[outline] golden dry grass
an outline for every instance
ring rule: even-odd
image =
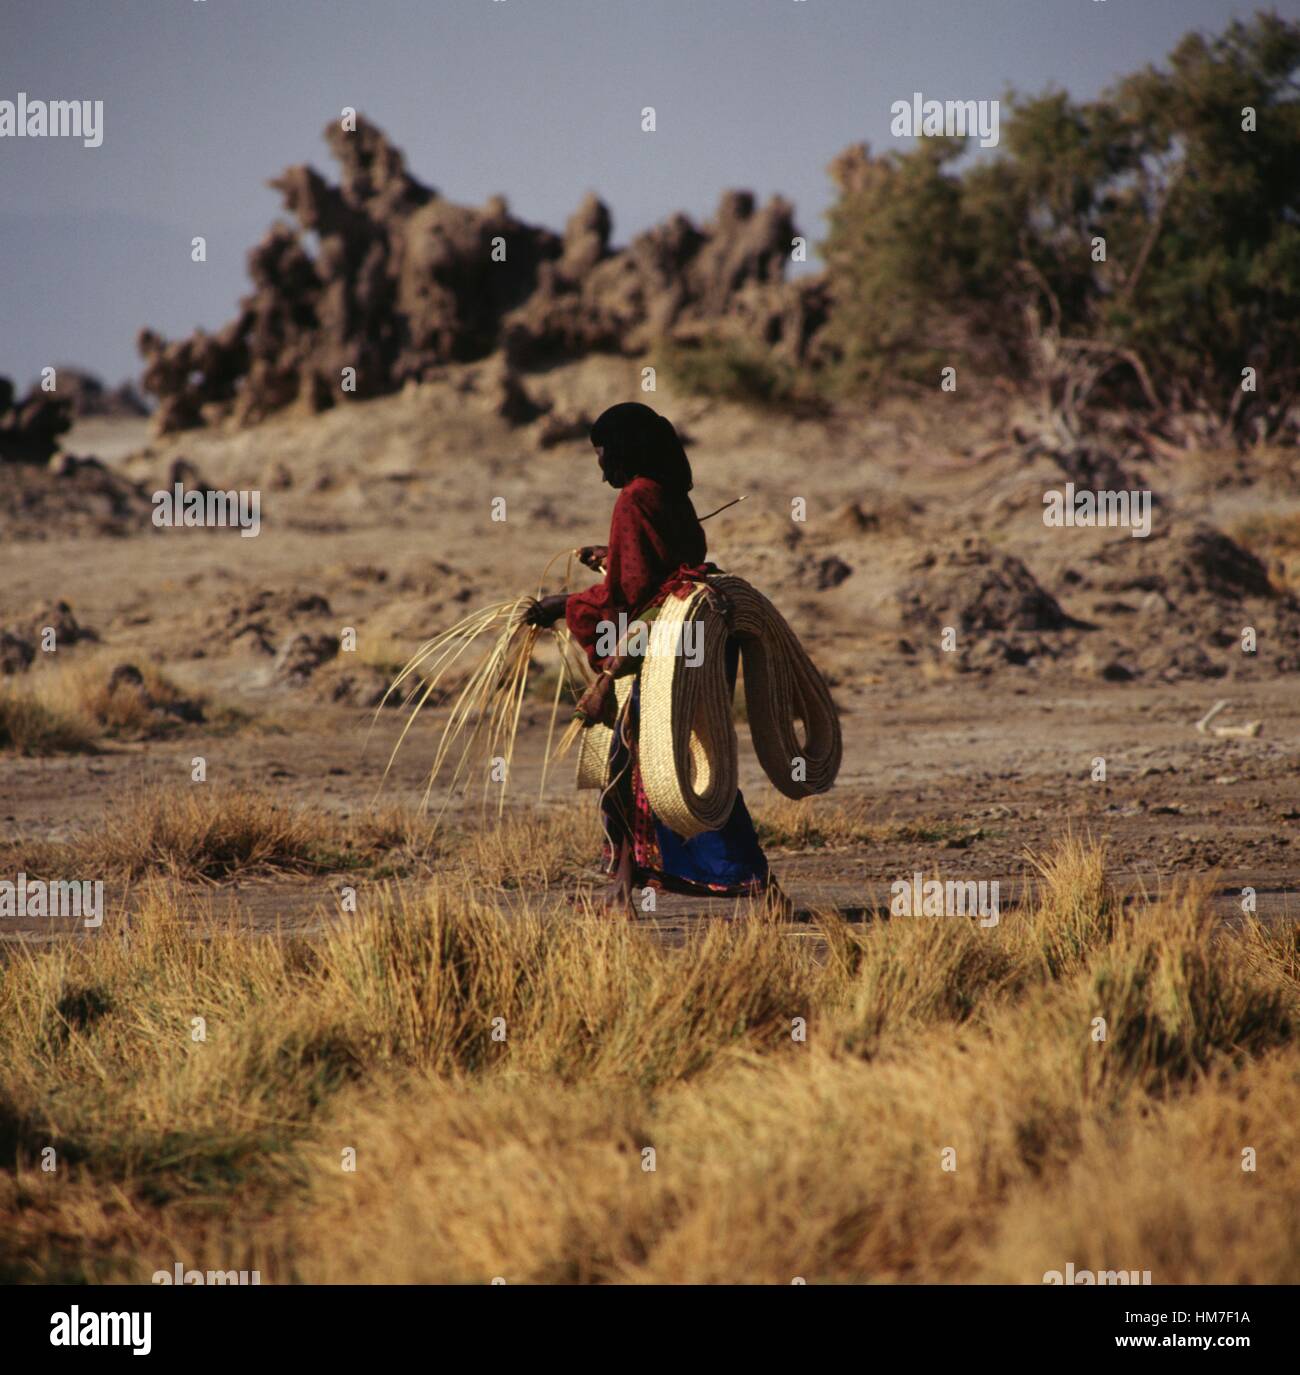
[[[23,871],[35,879],[81,872],[120,882],[164,878],[185,883],[220,883],[240,877],[364,872],[368,879],[427,877],[437,872],[444,881],[477,891],[536,892],[592,875],[600,847],[599,823],[590,806],[575,804],[509,813],[498,823],[484,828],[473,809],[453,825],[441,824],[421,808],[391,803],[345,818],[319,808],[288,802],[264,789],[207,784],[182,787],[146,788],[127,794],[99,824],[69,841],[0,839],[0,873]]]
[[[225,732],[248,723],[248,714],[228,706],[213,706],[203,694],[185,692],[160,670],[147,662],[131,665],[139,680],[113,672],[125,665],[119,656],[101,650],[52,667],[32,671],[21,683],[0,687],[0,748],[31,755],[94,752],[98,741],[153,739],[173,735],[201,723],[205,731]]]
[[[1268,565],[1273,581],[1282,589],[1300,593],[1300,510],[1287,512],[1258,511],[1242,518],[1228,527],[1228,534],[1254,553]]]
[[[760,840],[765,847],[795,850],[845,849],[865,845],[912,841],[927,843],[977,838],[980,828],[925,818],[880,820],[876,810],[866,798],[859,798],[843,803],[831,803],[822,798],[788,799],[769,789],[761,797],[755,821]]]
[[[1147,906],[1115,903],[1096,848],[1070,839],[1040,859],[1035,902],[988,929],[959,919],[898,919],[856,928],[828,915],[800,933],[761,917],[708,925],[681,948],[665,947],[643,926],[585,916],[545,918],[520,900],[511,916],[442,879],[421,889],[370,884],[360,912],[314,941],[283,941],[187,922],[173,890],[157,886],[129,922],[112,918],[90,939],[6,951],[0,961],[0,1253],[4,1279],[143,1279],[173,1265],[260,1270],[263,1281],[755,1282],[1040,1280],[1048,1268],[1151,1269],[1154,1282],[1287,1281],[1300,1243],[1300,1193],[1293,1166],[1300,1120],[1296,933],[1253,925],[1225,934],[1194,888]],[[558,815],[536,844],[558,864],[577,841],[572,816]],[[43,1148],[55,1148],[58,1170],[40,1170]]]
[[[0,749],[23,755],[47,756],[52,754],[89,752],[94,749],[94,735],[83,720],[44,701],[28,688],[5,684],[0,686]]]
[[[162,877],[187,882],[217,882],[252,874],[333,873],[366,869],[372,878],[419,871],[430,864],[439,851],[432,820],[399,805],[383,807],[347,821],[321,809],[287,803],[265,790],[207,784],[179,788],[145,789],[126,795],[99,825],[70,842],[12,840],[0,843],[0,870],[22,870],[35,877],[75,871],[123,881]]]
[[[113,669],[118,666],[119,660],[100,656],[94,659],[77,661],[65,667],[57,674],[52,697],[70,711],[80,715],[106,736],[124,738],[145,738],[159,736],[177,728],[181,721],[169,712],[186,701],[186,696],[170,678],[151,664],[133,665],[141,679],[139,685],[114,679]]]

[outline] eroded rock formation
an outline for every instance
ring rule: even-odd
[[[18,400],[12,383],[8,378],[0,377],[0,461],[43,463],[48,461],[58,446],[60,436],[72,425],[72,406],[68,399],[33,388],[23,400]]]
[[[324,135],[341,170],[335,186],[308,165],[290,168],[272,182],[296,224],[277,222],[248,257],[253,290],[241,303],[239,315],[220,331],[169,342],[150,329],[139,334],[146,389],[158,397],[157,427],[165,433],[227,418],[251,424],[292,403],[318,411],[346,397],[387,393],[450,362],[474,360],[503,347],[510,366],[527,366],[596,351],[640,353],[659,337],[726,319],[764,344],[780,344],[799,355],[825,308],[814,284],[783,282],[796,231],[791,206],[777,197],[760,208],[747,192],[727,192],[713,219],[701,227],[679,213],[617,250],[611,246],[611,213],[595,195],[584,199],[560,235],[517,219],[499,196],[480,208],[455,205],[409,175],[401,152],[373,125],[359,119],[353,132],[331,123]]]

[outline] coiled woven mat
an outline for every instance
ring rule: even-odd
[[[647,799],[658,818],[682,838],[720,829],[730,816],[738,788],[738,749],[726,663],[727,639],[739,641],[749,728],[757,757],[769,780],[783,795],[797,799],[829,790],[838,772],[843,751],[839,721],[829,690],[791,628],[771,602],[741,577],[715,573],[685,597],[668,596],[653,623],[640,671],[639,764]],[[583,730],[578,763],[578,788],[608,787],[608,758],[614,732],[599,723]],[[620,719],[630,701],[632,678],[615,683]]]

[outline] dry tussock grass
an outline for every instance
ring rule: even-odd
[[[45,756],[63,753],[93,752],[95,736],[82,719],[43,701],[29,689],[6,684],[0,686],[0,749],[28,756]]]
[[[601,842],[599,823],[591,805],[580,801],[539,808],[529,804],[493,822],[474,805],[449,824],[419,807],[392,803],[346,820],[317,808],[286,803],[267,791],[211,785],[145,790],[129,795],[96,831],[68,844],[0,842],[0,863],[38,877],[62,869],[131,880],[157,875],[188,881],[220,881],[251,872],[314,873],[367,870],[371,877],[396,877],[434,873],[476,889],[515,893],[538,892],[591,875]],[[957,837],[962,828],[940,821],[874,821],[868,802],[792,801],[771,793],[754,813],[761,841],[769,848],[804,851],[903,841],[930,842]]]
[[[98,741],[155,739],[173,735],[200,724],[208,733],[233,731],[249,723],[248,714],[228,706],[213,706],[204,695],[186,692],[152,664],[124,665],[119,656],[104,651],[33,671],[22,684],[0,688],[0,747],[32,756],[94,751]],[[134,671],[126,675],[119,671],[125,667]]]
[[[192,787],[143,789],[129,795],[94,829],[69,842],[18,839],[0,842],[0,873],[21,870],[34,879],[84,874],[123,882],[162,877],[186,883],[218,883],[239,877],[364,872],[369,879],[429,876],[436,872],[447,881],[480,890],[537,891],[591,872],[601,842],[598,824],[589,807],[566,805],[539,815],[531,811],[507,815],[499,825],[483,828],[472,815],[449,827],[421,808],[392,803],[349,817],[282,800],[266,790],[207,784]]]
[[[146,789],[131,795],[105,816],[99,826],[69,843],[11,841],[0,846],[0,860],[37,878],[74,873],[121,881],[163,877],[185,882],[217,882],[243,875],[334,871],[358,866],[345,848],[354,842],[337,818],[282,803],[266,792],[208,785],[186,789]]]
[[[1293,510],[1288,512],[1258,511],[1243,517],[1228,527],[1228,533],[1269,565],[1271,577],[1280,590],[1300,592],[1300,511]]]
[[[313,942],[260,939],[229,929],[195,930],[160,886],[127,925],[119,917],[90,939],[4,953],[0,973],[0,1265],[7,1279],[143,1279],[172,1264],[261,1270],[263,1281],[533,1281],[714,1282],[1039,1280],[1047,1268],[1150,1268],[1155,1282],[1288,1280],[1300,1233],[1293,1162],[1300,1108],[1295,931],[1217,928],[1198,889],[1127,909],[1111,899],[1097,849],[1070,839],[1040,860],[1036,902],[987,929],[961,919],[902,919],[856,928],[828,916],[802,936],[762,917],[710,925],[677,950],[635,925],[590,917],[544,918],[522,901],[509,917],[452,882],[413,891],[373,884],[359,914]],[[40,1172],[44,1146],[58,1150],[58,1174]],[[574,841],[558,817],[554,856]],[[1258,1152],[1256,1172],[1241,1171],[1243,1148]],[[340,1168],[345,1148],[356,1150],[356,1172]]]
[[[103,827],[90,835],[81,848],[81,862],[93,872],[108,872],[130,880],[157,873],[181,880],[222,880],[247,872],[311,872],[325,867],[333,855],[329,842],[341,840],[342,827],[327,816],[287,805],[265,792],[204,786],[181,790],[143,792],[106,818]]]
[[[769,789],[761,798],[754,818],[760,840],[765,847],[790,850],[845,849],[864,845],[900,842],[930,843],[972,835],[973,828],[951,822],[921,818],[904,821],[895,819],[879,820],[868,798],[858,798],[842,803],[829,803],[823,798],[788,799]]]
[[[591,804],[566,803],[540,812],[529,809],[508,815],[494,827],[470,827],[463,824],[454,830],[447,850],[457,856],[460,875],[475,886],[508,891],[540,891],[590,874],[601,845],[599,821]]]
[[[183,724],[183,719],[173,713],[178,709],[203,708],[198,700],[189,697],[166,675],[151,664],[131,665],[139,675],[138,683],[115,678],[113,670],[121,665],[118,659],[101,655],[92,659],[75,661],[56,672],[49,695],[68,712],[80,716],[101,733],[114,738],[153,738],[173,732]]]

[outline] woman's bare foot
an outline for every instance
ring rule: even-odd
[[[601,900],[603,908],[612,915],[625,916],[634,916],[635,912],[632,890],[616,883],[611,885],[603,892]]]
[[[630,844],[620,842],[616,856],[613,880],[603,895],[604,904],[609,911],[622,915],[633,916],[634,912],[632,885],[632,848]]]

